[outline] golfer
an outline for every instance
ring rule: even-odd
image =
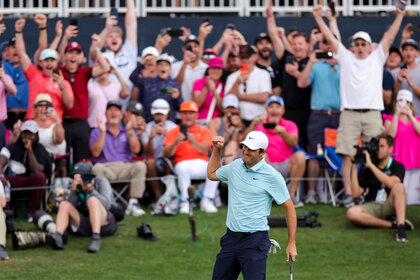
[[[220,240],[221,250],[217,256],[212,279],[236,279],[241,271],[245,279],[266,279],[266,262],[270,244],[268,232],[269,228],[267,218],[270,213],[273,198],[277,204],[282,205],[285,210],[288,229],[288,245],[286,249],[287,261],[291,255],[293,262],[297,254],[295,238],[297,222],[295,209],[290,197],[283,177],[265,161],[264,157],[268,144],[268,138],[262,131],[251,131],[241,143],[242,159],[238,159],[229,165],[221,166],[221,153],[224,142],[224,138],[220,136],[214,136],[212,140],[214,149],[208,164],[207,173],[210,180],[228,181],[229,197],[228,210],[226,223],[228,232]]]

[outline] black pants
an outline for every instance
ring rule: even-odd
[[[285,113],[283,117],[288,120],[292,121],[297,125],[299,133],[299,143],[298,143],[300,147],[306,150],[308,145],[307,128],[308,123],[310,114],[310,110],[298,110],[294,109],[286,108]]]
[[[73,162],[74,164],[78,162],[83,159],[89,159],[91,156],[89,145],[90,129],[88,123],[86,119],[71,118],[71,119],[67,118],[63,118],[63,124],[65,131],[65,137],[67,145],[66,151],[69,152],[72,147],[73,151]]]

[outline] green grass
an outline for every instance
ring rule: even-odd
[[[200,241],[196,245],[188,239],[189,227],[186,215],[172,217],[154,217],[149,214],[145,217],[126,217],[127,225],[121,225],[113,237],[102,238],[102,250],[97,254],[88,254],[86,250],[90,243],[90,239],[71,235],[64,251],[55,251],[47,246],[15,252],[12,248],[9,235],[7,249],[11,260],[0,262],[0,279],[195,279],[211,279],[212,271],[216,255],[220,249],[219,240],[225,231],[226,207],[221,207],[218,214],[207,215],[196,210]],[[391,229],[371,229],[356,227],[345,219],[345,209],[322,205],[299,208],[298,212],[313,210],[320,212],[319,219],[323,226],[318,228],[298,228],[297,239],[298,256],[294,266],[294,279],[420,279],[420,273],[420,206],[410,206],[407,211],[407,216],[414,224],[416,230],[408,232],[409,243],[397,243]],[[269,254],[267,266],[267,279],[289,279],[289,272],[285,254],[283,249],[279,254]],[[143,221],[147,221],[162,240],[156,242],[143,241],[136,236],[136,226]],[[287,243],[287,228],[272,228],[269,237],[276,239],[285,250]],[[36,230],[35,226],[19,219],[15,226],[29,230]],[[281,207],[273,206],[272,215],[277,215],[283,212]]]

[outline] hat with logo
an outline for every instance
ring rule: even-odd
[[[157,62],[161,61],[165,61],[172,65],[175,61],[175,60],[174,56],[171,55],[167,53],[165,53],[161,55],[157,58]]]
[[[279,105],[284,106],[284,101],[282,97],[278,96],[275,96],[273,95],[269,97],[266,103],[266,106],[268,106],[273,103],[275,102],[276,103],[281,104]]]
[[[121,102],[117,100],[112,100],[114,101],[108,101],[107,104],[106,109],[107,111],[110,107],[114,106],[120,109],[121,110],[122,110],[122,106]]]
[[[151,107],[151,113],[152,115],[160,113],[166,115],[169,113],[170,109],[169,103],[164,99],[160,98],[159,98],[152,102]]]
[[[185,38],[184,45],[188,44],[188,43],[193,41],[194,42],[199,43],[199,41],[197,37],[194,35],[193,34],[189,35],[186,39]]]
[[[224,108],[232,107],[237,108],[239,108],[239,101],[237,96],[233,94],[228,94],[223,97],[222,106]]]
[[[240,45],[239,48],[239,56],[242,57],[249,57],[257,52],[254,46],[247,44],[249,45]]]
[[[143,108],[142,104],[136,101],[130,101],[126,109],[128,111],[132,113],[137,115],[138,116],[142,116],[143,112]]]
[[[87,175],[94,175],[92,172],[92,170],[93,166],[91,162],[87,161],[88,162],[80,162],[76,163],[74,167],[74,171],[72,172],[73,176],[74,174]]]
[[[362,39],[367,42],[370,43],[372,43],[370,35],[367,32],[361,31],[357,32],[353,35],[353,40],[355,41],[357,39]]]
[[[48,103],[52,104],[52,100],[50,95],[46,93],[41,93],[37,95],[34,103],[34,106],[36,106],[41,103]]]
[[[415,48],[417,51],[419,48],[419,47],[418,43],[414,40],[410,38],[411,39],[408,39],[402,43],[401,48],[403,49],[407,46],[411,46]]]
[[[258,44],[261,40],[266,39],[271,43],[271,40],[269,36],[265,33],[260,33],[255,39],[254,41],[254,45],[257,45],[257,42]]]
[[[39,60],[42,61],[48,58],[50,58],[57,59],[58,55],[56,51],[52,49],[45,49],[41,52]]]
[[[397,101],[404,99],[409,102],[412,103],[413,101],[413,97],[412,93],[408,90],[404,89],[400,90],[399,91],[396,98]]]
[[[143,60],[146,56],[151,55],[152,55],[157,58],[158,56],[159,58],[159,52],[155,47],[151,46],[147,47],[142,50],[141,57]]]
[[[180,112],[190,111],[194,112],[198,112],[198,106],[196,102],[192,101],[184,101],[180,106]]]
[[[269,143],[268,138],[263,132],[259,131],[252,131],[247,134],[246,139],[241,142],[240,143],[246,146],[251,150],[255,150],[260,149],[266,150],[268,146]]]
[[[77,42],[72,42],[68,43],[68,44],[66,48],[66,52],[69,52],[73,50],[76,50],[80,52],[82,51],[82,49],[81,45]]]
[[[22,125],[20,130],[22,131],[20,132],[27,131],[28,131],[34,134],[38,132],[39,128],[39,127],[36,121],[32,120],[26,120]]]

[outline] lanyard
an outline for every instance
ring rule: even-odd
[[[388,162],[385,170],[384,171],[385,175],[386,173],[389,169],[393,161],[393,160],[391,157]],[[385,185],[383,184],[382,183],[381,188],[385,188]]]

